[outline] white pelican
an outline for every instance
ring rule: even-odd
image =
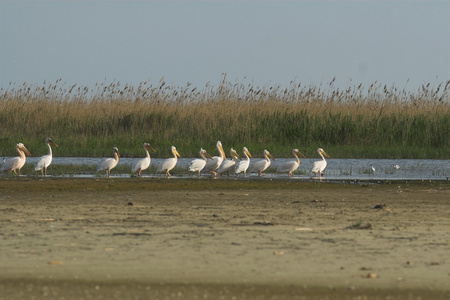
[[[171,150],[174,157],[173,158],[169,158],[163,161],[159,166],[157,172],[165,172],[165,173],[167,177],[171,176],[169,172],[171,170],[176,166],[177,162],[177,156],[180,157],[179,153],[177,151],[175,146],[171,146]]]
[[[288,176],[293,176],[293,174],[292,172],[296,170],[299,166],[300,164],[300,160],[298,156],[296,155],[300,155],[304,158],[307,158],[297,149],[293,149],[292,152],[296,160],[294,161],[290,161],[280,164],[277,168],[277,172],[282,173],[288,173]]]
[[[119,156],[119,151],[117,147],[115,147],[113,148],[114,158],[107,158],[102,161],[98,166],[96,171],[99,172],[105,170],[106,176],[106,178],[109,178],[110,172],[117,164],[119,160],[120,154]]]
[[[194,160],[190,163],[188,171],[191,172],[197,172],[199,178],[201,172],[205,166],[207,162],[207,158],[212,159],[212,158],[207,152],[207,151],[202,148],[201,147],[199,154],[202,158],[203,159],[196,159]]]
[[[393,168],[397,170],[401,168],[400,167],[398,164],[393,164]]]
[[[372,163],[370,166],[370,169],[373,174],[374,172],[375,174],[376,169],[375,168]]]
[[[311,172],[315,174],[315,176],[316,178],[318,173],[320,178],[320,176],[323,176],[323,172],[327,165],[327,161],[325,159],[324,155],[328,158],[330,158],[326,152],[321,148],[320,147],[317,151],[322,158],[322,160],[314,162],[312,168],[311,167]]]
[[[264,150],[264,157],[266,158],[257,161],[252,164],[251,167],[251,172],[257,172],[259,177],[261,175],[266,176],[263,172],[271,165],[271,163],[270,159],[275,160],[271,154],[266,150]]]
[[[35,161],[34,167],[35,171],[37,171],[41,170],[42,175],[47,176],[47,169],[50,164],[51,164],[52,160],[52,150],[51,145],[57,147],[59,146],[55,143],[49,138],[47,138],[45,144],[47,145],[48,149],[48,154],[43,156],[36,162]]]
[[[3,171],[8,171],[12,172],[13,171],[17,175],[16,170],[17,170],[20,176],[20,170],[24,165],[26,161],[26,158],[25,154],[29,156],[31,156],[30,152],[27,150],[23,143],[19,143],[16,145],[16,149],[19,154],[19,157],[15,157],[4,162],[1,169]]]
[[[212,159],[208,161],[203,169],[203,171],[213,173],[211,174],[217,175],[216,170],[219,168],[223,161],[224,160],[226,159],[226,156],[223,149],[222,144],[219,140],[218,142],[217,140],[216,147],[219,152],[219,156],[216,156],[212,157]]]
[[[145,143],[144,142],[143,147],[146,153],[146,157],[141,159],[140,159],[133,164],[131,171],[133,173],[138,172],[138,177],[142,176],[142,171],[146,170],[150,165],[151,159],[150,155],[148,151],[149,150],[153,150],[151,151],[156,152],[156,150],[155,149],[151,147],[149,143]]]
[[[246,177],[246,172],[250,164],[250,158],[252,158],[252,156],[251,154],[245,146],[243,149],[243,153],[246,158],[246,160],[242,160],[235,164],[235,174],[244,173],[244,177]]]
[[[239,160],[241,158],[236,151],[232,148],[231,147],[230,154],[230,155],[232,159],[230,160],[227,159],[223,161],[222,165],[217,169],[217,173],[221,175],[225,173],[227,173],[229,176],[230,171],[234,170],[235,166],[238,162],[238,158]]]

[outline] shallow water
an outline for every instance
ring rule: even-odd
[[[412,159],[327,159],[328,164],[325,170],[324,179],[351,180],[362,180],[366,179],[379,180],[446,180],[450,175],[450,160]],[[65,165],[84,165],[93,166],[98,164],[103,158],[71,157],[54,157],[52,164]],[[314,158],[312,159],[302,159],[300,166],[294,174],[293,178],[304,179],[312,178],[313,174],[310,171],[311,165],[319,159]],[[271,178],[287,178],[287,174],[282,174],[274,173],[277,165],[293,159],[290,158],[286,159],[276,159],[265,173]],[[189,164],[194,158],[179,158],[176,168],[187,169]],[[119,166],[129,165],[131,170],[131,165],[140,158],[120,158]],[[161,174],[153,174],[148,171],[144,171],[143,177],[161,177]],[[156,158],[152,158],[151,165],[156,166],[160,164],[164,159]],[[32,164],[40,158],[37,157],[27,157],[26,164]],[[130,174],[118,174],[112,171],[111,177],[130,177]],[[69,175],[73,177],[92,177],[96,174],[81,174],[79,175]],[[173,173],[175,177],[189,177],[189,175],[178,175],[176,169]],[[256,178],[257,174],[246,174],[250,178]],[[373,174],[370,167],[372,163],[376,170]],[[400,169],[395,169],[393,164],[398,164]],[[51,175],[51,166],[48,171]],[[254,159],[250,161],[255,161],[260,159]],[[240,173],[239,177],[244,176]]]

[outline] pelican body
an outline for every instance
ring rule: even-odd
[[[219,152],[219,156],[215,156],[209,161],[208,161],[203,169],[203,171],[213,173],[211,174],[217,175],[217,174],[216,170],[219,168],[222,163],[226,158],[226,156],[223,149],[222,144],[220,141],[217,141],[216,146],[216,148]]]
[[[192,161],[191,162],[188,169],[189,172],[197,172],[199,178],[201,172],[205,166],[207,162],[207,158],[212,159],[212,158],[207,152],[207,151],[202,148],[201,147],[199,154],[201,158],[202,159],[196,159]]]
[[[251,165],[251,172],[255,172],[258,173],[258,176],[267,176],[263,173],[271,164],[271,159],[275,161],[275,160],[268,150],[264,150],[264,159],[259,160],[255,162]]]
[[[98,166],[96,171],[99,172],[101,171],[105,171],[106,175],[106,178],[109,178],[110,173],[111,169],[112,169],[118,164],[120,155],[117,147],[114,147],[113,150],[114,157],[112,158],[107,158],[102,161]]]
[[[18,143],[16,146],[16,150],[19,154],[19,156],[17,157],[12,158],[4,162],[1,169],[2,171],[6,171],[13,172],[17,175],[16,170],[18,171],[18,175],[21,175],[20,170],[24,165],[26,161],[26,157],[25,154],[29,156],[31,156],[30,152],[27,150],[23,143]]]
[[[237,163],[236,162],[235,170],[236,171],[234,171],[236,175],[240,173],[244,173],[244,177],[246,177],[246,172],[250,164],[250,158],[252,158],[252,156],[251,154],[245,146],[243,149],[243,153],[246,158],[245,160],[242,160]]]
[[[175,146],[171,146],[171,151],[174,157],[166,159],[159,165],[157,172],[165,172],[166,176],[167,177],[171,176],[169,172],[176,166],[178,158],[176,157],[180,157],[180,155],[177,151],[176,147]]]
[[[230,154],[230,155],[232,159],[230,160],[225,159],[222,164],[217,170],[217,173],[221,175],[225,173],[227,173],[229,176],[230,171],[234,171],[235,167],[235,166],[238,162],[238,159],[242,159],[241,158],[237,152],[232,148],[231,147]]]
[[[47,145],[48,149],[48,154],[40,157],[40,158],[36,163],[35,161],[34,167],[35,171],[39,171],[40,169],[42,176],[47,176],[47,169],[50,164],[51,164],[52,160],[52,150],[51,145],[57,147],[59,146],[55,143],[49,138],[47,138],[45,144]]]
[[[322,160],[314,162],[312,168],[311,167],[311,172],[314,173],[315,177],[317,177],[317,175],[322,176],[323,176],[324,173],[323,172],[327,165],[327,161],[325,159],[324,155],[328,158],[330,158],[326,152],[321,148],[320,147],[317,151],[318,153],[322,158]]]
[[[288,173],[288,176],[293,176],[293,171],[297,170],[300,165],[300,160],[298,156],[299,155],[303,157],[303,158],[307,158],[297,149],[293,149],[292,152],[292,153],[295,158],[295,160],[293,161],[289,161],[279,165],[277,168],[277,172],[282,173]]]
[[[154,152],[156,152],[156,150],[155,149],[151,147],[149,143],[145,143],[144,142],[143,147],[147,157],[140,159],[133,164],[131,171],[133,173],[138,172],[138,176],[141,177],[142,175],[142,171],[146,170],[150,165],[151,161],[151,157],[149,151],[147,150],[150,150]]]

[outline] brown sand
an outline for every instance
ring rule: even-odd
[[[4,178],[0,180],[0,299],[450,299],[450,210],[449,183],[344,184],[257,180],[137,179],[56,179]],[[373,207],[380,204],[387,205],[377,209]]]

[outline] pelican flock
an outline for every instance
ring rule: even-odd
[[[143,146],[144,150],[146,154],[146,157],[139,160],[134,163],[131,170],[132,173],[138,172],[138,176],[141,177],[142,175],[142,171],[146,170],[150,165],[151,161],[151,157],[149,151],[147,150],[150,150],[154,152],[156,152],[156,150],[155,149],[151,147],[149,143],[144,143]]]
[[[119,151],[117,147],[113,147],[113,153],[114,157],[112,158],[107,158],[102,161],[98,166],[96,172],[105,171],[106,175],[106,178],[109,178],[111,169],[112,169],[118,164],[120,155],[119,156]]]
[[[52,150],[51,145],[57,147],[59,146],[55,143],[49,138],[47,138],[45,143],[48,148],[48,154],[43,156],[41,156],[39,160],[35,162],[34,167],[35,171],[41,171],[42,176],[47,176],[47,169],[50,164],[51,164],[52,160]]]
[[[10,159],[5,161],[2,166],[1,170],[4,171],[14,172],[16,175],[16,169],[18,172],[20,176],[20,170],[24,165],[26,161],[26,157],[25,154],[29,156],[31,156],[30,152],[28,151],[23,143],[18,143],[16,146],[16,150],[19,154],[19,156]]]

